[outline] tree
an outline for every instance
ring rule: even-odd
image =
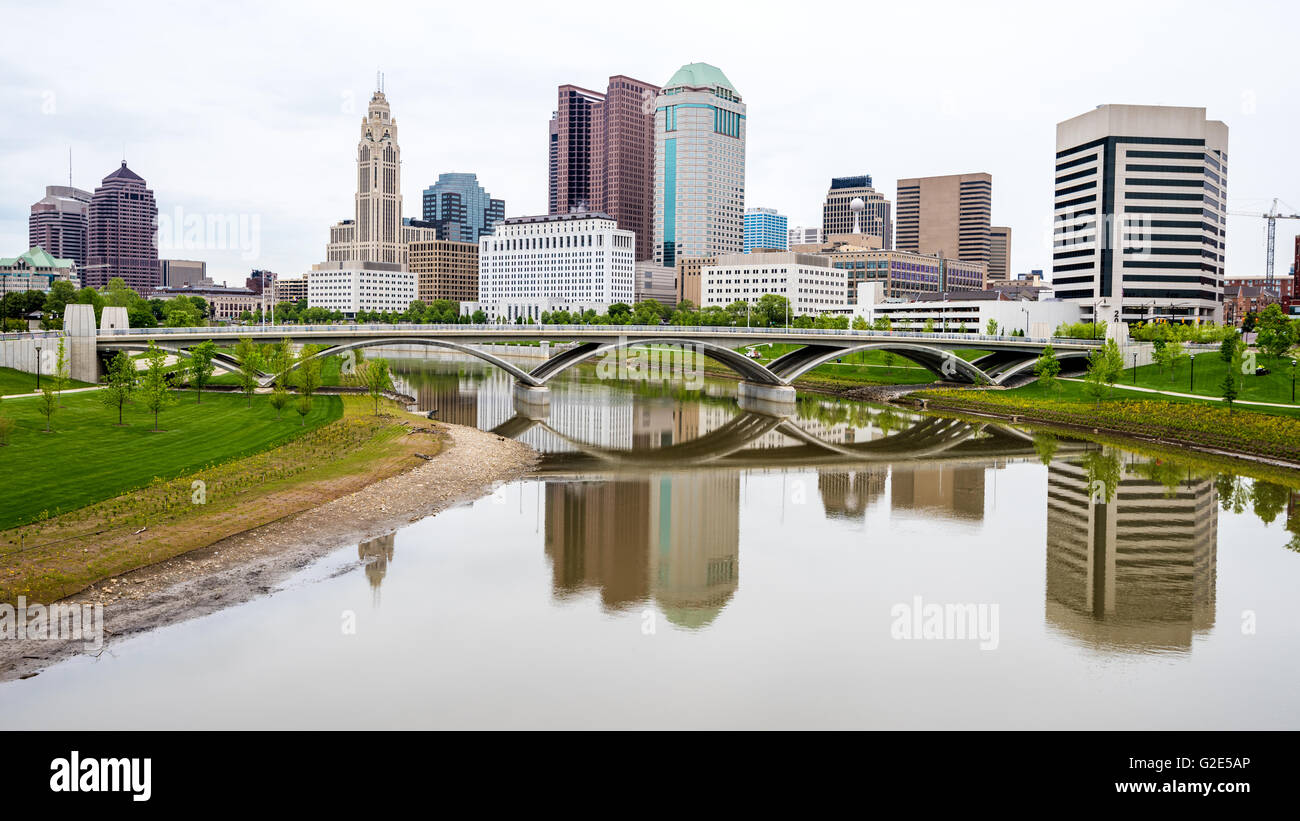
[[[300,395],[295,405],[295,410],[300,416],[300,425],[305,426],[305,417],[310,413],[312,404],[311,395]]]
[[[272,408],[274,408],[277,414],[276,419],[280,419],[283,408],[286,407],[289,401],[289,395],[286,387],[282,380],[277,379],[273,386],[268,401]]]
[[[991,336],[997,336],[999,324],[995,318],[990,318],[986,324],[986,335]]]
[[[125,352],[118,352],[110,362],[106,376],[106,386],[98,393],[102,403],[111,408],[116,408],[119,415],[118,426],[123,426],[123,409],[136,389],[138,374],[135,364]]]
[[[869,329],[869,325],[864,317],[860,315],[854,317],[851,327],[856,331],[864,331]]]
[[[1085,391],[1096,400],[1097,404],[1107,395],[1122,371],[1123,365],[1122,356],[1114,339],[1108,339],[1099,350],[1094,351],[1089,357],[1085,382]]]
[[[248,407],[251,407],[251,398],[258,386],[258,378],[260,366],[260,352],[256,344],[248,337],[239,338],[234,350],[234,354],[239,363],[239,380],[240,390],[245,393],[248,401]]]
[[[754,323],[770,327],[784,327],[787,323],[787,319],[791,314],[791,307],[789,299],[783,295],[767,293],[761,296],[755,304],[753,311],[755,316],[760,318]]]
[[[50,291],[46,297],[44,309],[47,314],[52,314],[59,317],[63,315],[66,305],[71,302],[75,302],[76,296],[76,290],[68,280],[58,280],[52,283]]]
[[[1164,352],[1170,367],[1170,382],[1174,380],[1177,371],[1180,364],[1190,357],[1184,351],[1183,343],[1176,339],[1172,339],[1164,344]]]
[[[45,432],[52,432],[51,425],[51,419],[52,415],[58,407],[58,395],[48,380],[41,388],[40,406],[41,412],[45,415],[47,422]]]
[[[892,319],[888,316],[880,316],[873,321],[873,329],[884,331],[888,331],[892,329]]]
[[[52,377],[53,387],[58,395],[60,407],[62,407],[61,395],[70,380],[68,361],[65,343],[65,337],[60,336],[58,340],[55,368]]]
[[[166,352],[159,348],[154,341],[150,339],[149,348],[144,357],[148,366],[140,382],[140,389],[146,406],[154,415],[154,432],[159,431],[158,422],[160,411],[176,401],[167,380],[167,375],[165,370]]]
[[[1221,349],[1221,356],[1228,355],[1224,378],[1220,385],[1221,394],[1231,414],[1233,405],[1239,395],[1241,373],[1243,365],[1243,355],[1244,343],[1235,336],[1224,340],[1224,345]]]
[[[1034,372],[1043,388],[1049,390],[1057,390],[1061,387],[1058,378],[1061,368],[1061,364],[1057,358],[1053,347],[1049,344],[1043,350],[1034,365]]]
[[[214,371],[213,360],[216,348],[215,343],[211,340],[207,340],[193,347],[190,352],[190,363],[188,369],[190,380],[196,391],[196,404],[201,404],[201,391],[209,382]]]
[[[924,333],[933,333],[935,328],[935,320],[932,318],[927,318],[924,324],[923,329]]]
[[[310,399],[321,384],[321,360],[314,357],[318,350],[312,345],[304,345],[299,354],[298,360],[299,364],[296,371],[297,377],[297,385],[300,393],[309,400],[310,407]]]
[[[1294,343],[1291,324],[1278,303],[1270,303],[1260,314],[1256,323],[1257,335],[1256,343],[1261,350],[1276,360],[1285,355]]]
[[[374,403],[374,412],[378,417],[379,404],[384,392],[392,389],[393,385],[388,364],[386,359],[380,358],[367,363],[364,374],[367,390]]]
[[[1224,337],[1220,345],[1220,357],[1225,364],[1230,366],[1237,354],[1240,339],[1234,330],[1232,334]]]

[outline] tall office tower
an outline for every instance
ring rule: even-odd
[[[684,65],[671,78],[655,100],[655,196],[652,252],[657,263],[674,268],[678,258],[742,252],[745,179],[746,105],[720,69],[703,62]]]
[[[788,218],[778,213],[775,209],[757,207],[745,210],[743,221],[743,253],[750,253],[757,249],[765,249],[788,250]]]
[[[41,247],[54,257],[74,260],[79,268],[84,268],[87,261],[87,238],[89,206],[92,193],[68,186],[47,186],[45,197],[31,206],[29,220],[29,247]]]
[[[1225,245],[1228,128],[1223,122],[1206,120],[1204,108],[1153,106],[1105,105],[1057,125],[1055,180],[1053,280],[1057,298],[1079,302],[1086,318],[1098,314],[1107,321],[1136,321],[1155,316],[1196,321],[1221,319]]]
[[[1004,282],[1010,279],[1010,264],[1012,231],[1010,227],[1002,226],[992,226],[990,230],[990,245],[988,269],[988,281],[993,282]]]
[[[382,89],[376,89],[370,100],[366,117],[361,121],[361,135],[357,151],[357,190],[355,196],[355,216],[353,220],[340,222],[331,229],[331,240],[325,258],[330,261],[362,261],[405,264],[405,252],[402,227],[402,199],[400,189],[400,149],[398,143],[397,125]]]
[[[901,250],[925,254],[939,254],[946,257],[989,264],[992,177],[986,173],[903,179],[898,181],[895,247]]]
[[[823,208],[823,237],[861,233],[879,237],[883,249],[893,248],[893,228],[891,216],[891,202],[874,189],[870,175],[847,177],[833,178]],[[853,208],[852,203],[860,198],[864,206],[858,211]]]
[[[96,189],[88,205],[87,264],[82,274],[82,285],[98,288],[105,286],[111,278],[118,277],[143,296],[159,284],[160,268],[155,235],[158,211],[153,192],[147,188],[145,180],[130,170],[124,160],[121,167],[103,179],[101,186]]]
[[[555,137],[552,144],[555,158],[554,183],[549,198],[552,214],[596,210],[592,193],[593,149],[593,123],[597,118],[605,97],[600,93],[572,85],[559,86],[557,108],[552,120]]]
[[[824,235],[820,227],[811,227],[798,226],[788,229],[788,238],[787,247],[792,248],[799,245],[820,245],[824,239]]]
[[[653,208],[654,119],[651,105],[659,88],[622,74],[610,77],[604,94],[570,85],[560,86],[557,110],[552,118],[550,132],[551,183],[549,200],[550,214],[592,210],[613,215],[620,229],[633,231],[637,238],[637,259],[649,259],[651,254],[650,224]]]
[[[446,240],[477,244],[479,237],[491,234],[495,225],[505,219],[505,201],[500,199],[494,199],[478,182],[474,173],[445,173],[439,175],[438,181],[423,192],[423,222],[436,224]]]
[[[614,217],[620,229],[632,231],[636,234],[636,259],[643,260],[651,259],[651,223],[654,203],[653,189],[654,133],[653,101],[659,91],[659,87],[622,75],[610,77],[596,129],[592,190],[595,208]]]
[[[558,205],[558,149],[559,135],[558,110],[552,114],[548,127],[548,213],[556,213]]]

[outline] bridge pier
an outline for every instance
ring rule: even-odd
[[[788,385],[776,385],[747,381],[743,381],[738,384],[737,395],[737,403],[742,410],[774,416],[789,416],[795,413],[796,390]]]
[[[550,414],[550,392],[547,386],[535,386],[516,381],[513,386],[513,402],[516,413],[531,419],[546,420]]]

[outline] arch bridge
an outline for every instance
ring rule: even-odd
[[[974,334],[709,326],[511,325],[377,325],[373,324],[131,329],[119,328],[99,331],[95,341],[99,350],[135,349],[151,340],[173,352],[182,352],[203,341],[230,342],[246,336],[261,344],[287,339],[296,344],[320,346],[319,358],[376,346],[421,345],[476,357],[508,372],[516,381],[516,396],[526,403],[547,404],[547,382],[571,367],[636,346],[657,345],[670,353],[678,350],[707,357],[735,371],[742,379],[740,394],[751,401],[785,403],[793,400],[792,382],[815,367],[856,352],[875,350],[888,351],[925,368],[945,380],[960,383],[998,385],[1029,368],[1049,344],[1062,361],[1086,359],[1102,340],[1031,338]],[[568,346],[529,370],[490,351],[493,344],[570,342]],[[764,364],[742,351],[775,344],[795,348]],[[968,361],[958,353],[971,349],[985,353]],[[264,374],[262,384],[270,384],[279,374]]]

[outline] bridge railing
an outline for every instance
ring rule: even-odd
[[[551,336],[644,333],[668,336],[679,336],[695,334],[718,336],[824,336],[840,338],[883,338],[970,343],[975,346],[980,343],[1043,345],[1101,346],[1105,340],[1025,337],[972,333],[831,329],[808,329],[773,327],[643,325],[593,325],[581,324],[559,325],[471,324],[367,324],[334,325],[224,326],[185,328],[141,328],[100,330],[100,336],[136,336],[150,338],[200,334],[214,338],[237,338],[243,336],[299,336],[309,334],[348,336],[391,332],[398,334],[427,331],[438,332],[506,332],[524,338],[541,333]]]

